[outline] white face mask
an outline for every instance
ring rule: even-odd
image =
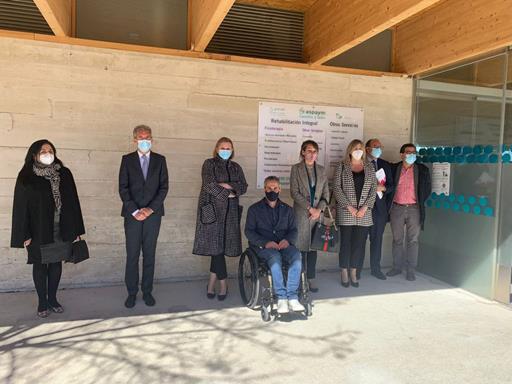
[[[352,153],[352,157],[356,160],[360,160],[362,157],[364,153],[363,150],[354,150]]]
[[[54,161],[54,155],[50,153],[44,153],[46,154],[41,154],[39,157],[39,161],[43,164],[47,165],[51,165]]]

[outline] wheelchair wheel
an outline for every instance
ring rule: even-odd
[[[312,316],[313,312],[312,314],[312,305],[309,301],[307,304],[306,302],[305,309],[305,313],[306,317],[308,317]]]
[[[261,305],[261,316],[263,321],[268,322],[271,320],[271,315],[270,306]]]
[[[260,284],[258,274],[258,269],[257,258],[247,251],[240,256],[238,272],[239,288],[243,303],[249,308],[253,309],[258,305],[260,289]]]

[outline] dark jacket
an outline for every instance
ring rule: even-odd
[[[419,206],[420,212],[420,224],[423,229],[425,218],[425,202],[429,197],[431,193],[431,178],[429,169],[423,164],[415,163],[414,166],[414,175],[416,199]],[[398,162],[400,163],[393,164],[392,168],[394,176],[394,191],[390,196],[391,202],[393,201],[400,178],[403,162]]]
[[[207,256],[225,255],[234,257],[242,254],[242,244],[240,224],[243,208],[239,203],[239,197],[247,192],[247,183],[241,166],[232,160],[223,160],[217,156],[205,161],[202,168],[202,185],[198,201],[196,228],[193,250],[193,254]],[[233,188],[231,191],[222,187],[218,183],[227,183]],[[230,192],[235,194],[235,198],[229,198]]]
[[[391,207],[392,201],[391,196],[394,195],[394,179],[391,164],[384,160],[379,158],[377,161],[377,171],[382,168],[384,171],[386,176],[386,180],[385,184],[386,190],[383,194],[382,200],[377,196],[372,212],[374,220],[377,216],[387,221],[389,220],[389,211]],[[369,163],[373,165],[371,161]]]
[[[31,244],[27,247],[29,264],[41,263],[40,245],[48,244],[53,242],[55,204],[49,181],[43,177],[37,176],[31,171],[22,170],[19,174],[15,186],[12,219],[11,248],[23,248],[25,240],[32,239]],[[72,174],[68,168],[62,167],[59,172],[60,176],[61,211],[60,220],[60,235],[64,241],[73,241],[79,236],[85,233],[82,214],[76,187]]]
[[[151,208],[155,212],[152,214],[164,216],[164,201],[169,189],[169,184],[167,167],[165,157],[154,152],[150,153],[147,179],[144,180],[139,156],[137,150],[122,157],[119,175],[119,193],[123,203],[121,215],[124,217],[130,217],[136,210],[147,207]]]
[[[288,205],[279,200],[275,208],[271,208],[268,204],[265,197],[251,206],[248,211],[245,228],[245,234],[251,247],[263,249],[267,243],[271,241],[278,243],[285,238],[292,246],[296,244],[298,233],[295,216],[293,209]],[[274,219],[273,214],[277,214],[278,219],[274,224]]]

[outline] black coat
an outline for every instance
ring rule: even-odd
[[[205,160],[202,169],[202,186],[198,201],[198,205],[195,238],[193,248],[193,254],[207,256],[225,255],[230,256],[239,256],[242,252],[242,244],[240,224],[242,213],[242,208],[239,204],[239,197],[247,192],[247,183],[242,169],[240,165],[230,160],[224,161],[219,156]],[[224,188],[218,183],[226,183],[230,185],[236,196],[229,199],[230,190]]]
[[[49,180],[36,175],[31,171],[20,171],[15,185],[12,220],[11,248],[23,248],[25,240],[32,239],[31,245],[27,247],[29,264],[41,262],[40,245],[54,243],[53,235],[55,204]],[[68,168],[62,167],[60,171],[60,193],[62,202],[60,220],[60,235],[64,241],[73,241],[79,236],[85,233],[82,214],[76,187],[72,174]]]
[[[164,201],[167,195],[169,188],[168,172],[165,157],[154,152],[150,152],[147,180],[144,179],[139,156],[137,151],[136,151],[123,156],[120,168],[119,177],[119,193],[123,203],[121,215],[124,217],[131,217],[133,213],[139,209],[148,207],[152,209],[155,215],[164,216]]]
[[[420,223],[422,228],[423,228],[426,215],[425,208],[425,203],[431,193],[431,178],[429,169],[425,165],[418,163],[414,163],[414,175],[416,199],[420,210]],[[392,165],[394,177],[394,188],[393,192],[390,196],[391,202],[393,201],[399,182],[403,163],[400,162]]]
[[[386,161],[379,158],[377,161],[377,172],[380,168],[384,170],[386,176],[386,180],[385,184],[386,190],[383,194],[382,200],[377,196],[374,206],[372,210],[373,217],[375,222],[377,216],[381,219],[387,222],[389,219],[389,211],[391,207],[392,201],[391,196],[395,195],[394,194],[394,177],[391,165]],[[369,163],[373,165],[372,161]]]

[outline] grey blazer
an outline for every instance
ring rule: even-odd
[[[360,200],[359,203],[357,200],[352,171],[350,162],[340,162],[335,173],[333,190],[336,201],[336,221],[338,225],[342,225],[349,226],[353,225],[358,226],[373,226],[372,215],[372,209],[374,205],[376,197],[377,180],[375,174],[375,169],[371,163],[365,162],[364,166],[365,178]],[[366,205],[368,208],[364,216],[360,218],[353,217],[349,211],[347,206],[352,206],[358,209]]]
[[[310,205],[310,195],[309,182],[306,168],[304,160],[292,166],[290,180],[290,190],[291,196],[294,202],[293,207],[297,223],[298,231],[298,237],[296,246],[299,250],[304,252],[310,250],[312,228],[314,224],[309,218],[309,214],[307,210]],[[324,210],[330,197],[328,182],[324,167],[315,162],[316,172],[315,194],[313,207]]]

